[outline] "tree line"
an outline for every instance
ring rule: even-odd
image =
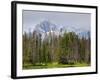
[[[28,64],[28,63],[34,65],[47,65],[49,63],[57,62],[59,64],[70,64],[81,63],[85,63],[90,64],[91,57],[90,59],[91,53],[91,48],[90,50],[91,45],[90,34],[89,32],[87,33],[88,37],[89,38],[83,37],[80,38],[79,35],[78,35],[74,32],[64,32],[63,35],[58,35],[60,36],[55,35],[55,32],[49,33],[49,34],[48,36],[45,32],[45,38],[43,39],[41,34],[36,32],[37,31],[32,31],[34,32],[24,33],[23,36],[23,65]]]

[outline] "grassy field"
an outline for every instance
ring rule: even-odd
[[[74,67],[78,67],[91,66],[89,64],[83,63],[70,64],[59,64],[55,62],[56,63],[47,63],[46,65],[42,64],[43,65],[36,64],[38,65],[34,65],[27,63],[29,64],[24,64],[23,67],[23,69],[40,69],[53,68],[61,68]]]

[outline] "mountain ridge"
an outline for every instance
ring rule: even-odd
[[[62,27],[61,26],[58,26],[55,24],[47,20],[45,20],[41,22],[35,26],[35,28],[34,31],[36,31],[38,33],[42,34],[42,37],[44,37],[46,35],[47,37],[48,33],[51,33],[54,32],[55,33],[55,35],[60,35],[61,32],[63,34],[64,32],[75,32],[81,38],[81,37],[85,37],[88,38],[88,32],[90,33],[90,31],[87,30],[84,30],[80,28],[70,27],[68,25],[67,27],[63,26]],[[60,28],[59,28],[60,27]]]

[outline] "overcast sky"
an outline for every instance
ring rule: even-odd
[[[35,26],[41,22],[45,20],[48,20],[52,23],[56,24],[58,28],[59,27],[64,26],[68,26],[77,28],[85,30],[89,30],[90,32],[90,28],[91,24],[90,26],[91,22],[90,24],[91,20],[91,15],[88,13],[77,13],[63,12],[54,12],[40,11],[35,11],[23,10],[22,18],[23,20],[23,32],[29,32],[27,31],[32,30],[33,31]]]

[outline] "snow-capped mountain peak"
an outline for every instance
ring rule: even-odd
[[[47,33],[46,32],[52,31],[56,31],[57,29],[56,25],[52,23],[49,21],[45,20],[45,21],[40,22],[40,24],[37,24],[35,28],[35,31]]]
[[[34,31],[36,31],[36,32],[41,34],[42,36],[42,38],[44,38],[48,36],[49,35],[54,35],[58,36],[59,35],[63,35],[63,33],[64,33],[67,32],[65,33],[70,32],[75,32],[81,39],[82,35],[83,37],[87,37],[89,35],[86,33],[90,32],[82,29],[80,29],[76,27],[63,26],[61,27],[62,26],[57,26],[57,25],[47,20],[45,20],[36,25]]]

